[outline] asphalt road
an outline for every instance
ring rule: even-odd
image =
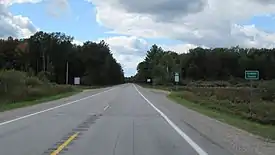
[[[230,155],[230,153],[202,135],[194,129],[185,124],[184,121],[177,120],[176,114],[178,111],[173,112],[173,103],[170,108],[165,108],[158,104],[158,94],[150,93],[143,88],[129,84],[124,85],[84,92],[69,98],[11,111],[9,112],[0,113],[0,154],[7,155],[53,155],[61,153],[67,155]]]

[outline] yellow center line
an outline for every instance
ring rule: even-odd
[[[58,155],[69,143],[70,145],[71,140],[72,141],[78,136],[79,132],[76,133],[69,137],[69,139],[67,140],[62,144],[54,151],[49,155]]]

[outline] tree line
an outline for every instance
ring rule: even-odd
[[[133,77],[126,80],[133,80],[137,82],[146,82],[147,79],[152,79],[152,82],[156,84],[164,84],[173,83],[174,79],[174,72],[179,72],[181,80],[185,79],[194,80],[221,80],[240,79],[244,79],[244,74],[245,70],[258,70],[260,74],[260,79],[266,80],[275,79],[275,49],[268,49],[244,48],[240,48],[239,46],[228,48],[203,48],[199,47],[189,50],[189,52],[180,54],[172,51],[165,51],[160,47],[154,44],[147,52],[146,56],[144,60],[138,64],[137,69],[137,74]]]
[[[65,84],[67,80],[66,79],[67,67],[68,69],[68,83],[72,84],[74,77],[81,77],[82,84],[89,85],[107,85],[123,83],[124,79],[124,74],[121,66],[114,58],[108,45],[103,40],[98,43],[89,41],[85,42],[82,46],[73,44],[72,42],[74,38],[63,33],[58,32],[50,33],[39,31],[29,38],[23,39],[15,39],[11,37],[7,39],[0,39],[0,69],[12,69],[27,72],[35,75],[44,74],[51,82],[55,82],[59,84]]]

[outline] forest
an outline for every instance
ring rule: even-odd
[[[38,100],[42,99],[42,101],[60,98],[71,95],[87,88],[96,88],[104,86],[109,86],[119,84],[124,82],[124,74],[121,65],[115,60],[109,47],[104,41],[96,42],[87,41],[81,46],[72,43],[74,38],[63,33],[59,32],[48,33],[40,31],[30,37],[25,39],[9,38],[0,40],[0,111],[21,107],[34,104],[41,103]],[[74,77],[80,77],[80,82],[81,86],[74,86]]]
[[[230,48],[212,48],[206,49],[199,47],[189,50],[189,52],[180,54],[172,51],[165,51],[160,47],[154,44],[148,52],[144,60],[137,65],[137,74],[131,78],[138,82],[145,82],[148,78],[152,79],[154,84],[166,84],[173,83],[174,77],[174,73],[177,72],[179,73],[182,80],[223,80],[227,81],[231,79],[244,79],[244,74],[245,70],[258,70],[260,74],[260,79],[265,80],[270,80],[275,78],[275,49],[271,49],[241,48],[237,46]]]
[[[66,84],[66,79],[67,63],[68,65],[68,83],[73,84],[74,77],[81,77],[81,83],[85,85],[109,85],[123,83],[124,78],[124,74],[121,66],[113,57],[109,47],[104,41],[98,43],[89,41],[85,42],[82,46],[76,45],[72,43],[74,38],[63,33],[59,32],[48,33],[40,31],[36,33],[29,38],[23,39],[15,39],[11,37],[5,40],[3,39],[0,40],[0,70],[10,70],[12,69],[29,73],[35,75],[44,74],[52,82],[60,84]]]

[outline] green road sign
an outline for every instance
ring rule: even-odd
[[[245,73],[245,79],[248,80],[259,80],[259,71],[255,70],[246,70]]]

